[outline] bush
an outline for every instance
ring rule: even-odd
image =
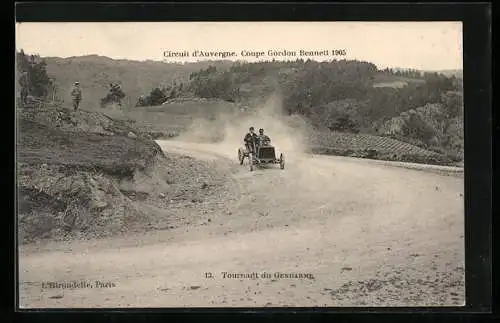
[[[101,100],[101,107],[105,107],[110,104],[115,104],[115,103],[121,106],[121,102],[122,100],[126,95],[119,86],[115,86],[111,84],[110,87],[108,94],[103,98]]]
[[[141,96],[138,100],[136,106],[140,107],[149,106],[155,106],[163,104],[166,101],[171,97],[176,95],[175,89],[171,91],[171,95],[167,96],[165,92],[169,89],[163,90],[157,87],[153,89],[152,89],[149,95],[147,96]]]
[[[366,104],[355,100],[341,100],[339,101],[334,101],[324,105],[311,108],[309,118],[315,126],[324,127],[332,131],[336,131],[354,133],[358,133],[363,125],[363,113],[362,111],[366,109]]]

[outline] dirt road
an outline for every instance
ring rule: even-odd
[[[236,201],[222,204],[219,212],[203,212],[202,207],[183,210],[193,217],[192,225],[165,231],[105,240],[23,247],[19,254],[20,304],[22,308],[43,307],[196,307],[369,306],[429,306],[460,305],[464,303],[463,177],[457,171],[432,168],[426,170],[410,169],[389,163],[328,156],[292,156],[288,151],[285,171],[276,167],[249,172],[247,165],[242,167],[232,178],[238,186]],[[160,143],[164,149],[214,161],[230,158],[236,162],[236,150],[221,145],[195,144],[170,141]],[[86,286],[49,286],[49,282],[64,284],[78,282]]]

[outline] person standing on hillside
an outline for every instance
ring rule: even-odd
[[[73,102],[73,107],[75,111],[78,110],[80,101],[82,100],[82,90],[80,86],[79,82],[75,82],[71,91],[71,95]]]

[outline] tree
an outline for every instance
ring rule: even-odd
[[[138,100],[136,106],[154,106],[163,104],[168,98],[165,93],[165,91],[175,91],[175,89],[170,90],[170,88],[165,88],[167,89],[163,90],[158,87],[153,88],[148,96],[142,95]]]
[[[456,91],[447,91],[441,95],[441,102],[442,102],[449,118],[463,117],[463,96],[462,92]]]
[[[363,117],[367,108],[366,102],[360,102],[351,99],[345,100],[333,101],[325,105],[317,106],[312,108],[311,113],[309,117],[314,124],[321,127],[325,127],[332,131],[336,131],[356,133],[360,131],[364,124],[364,119]]]
[[[48,93],[53,81],[48,75],[46,69],[46,62],[37,55],[26,55],[22,49],[16,54],[16,67],[20,75],[19,80],[22,96],[25,97],[29,95],[43,99],[46,99]]]
[[[126,95],[123,91],[121,87],[122,86],[111,84],[110,85],[109,91],[108,93],[105,97],[101,99],[101,107],[105,107],[109,104],[117,103],[120,107],[121,106],[121,102],[122,100]]]
[[[149,99],[150,105],[154,106],[156,105],[160,105],[166,101],[167,99],[166,95],[165,94],[159,87],[155,88],[150,92]]]
[[[389,120],[384,126],[384,130],[385,134],[391,135],[401,140],[410,142],[424,147],[458,153],[463,149],[463,119],[459,117],[451,117],[443,103],[429,103],[424,106],[401,113],[400,115]]]
[[[359,131],[359,125],[352,120],[348,115],[344,114],[338,117],[334,123],[330,130],[334,130],[342,132],[358,133]]]
[[[150,106],[149,96],[141,95],[138,99],[136,105],[136,107]]]

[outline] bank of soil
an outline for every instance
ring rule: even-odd
[[[174,228],[189,220],[188,214],[175,211],[179,209],[199,208],[200,203],[208,208],[216,203],[209,202],[224,199],[231,166],[227,163],[210,163],[162,150],[148,135],[124,122],[115,120],[95,112],[54,109],[22,110],[18,113],[17,179],[18,183],[18,231],[20,244],[43,240],[84,239],[110,236],[122,233],[141,232],[146,230]]]

